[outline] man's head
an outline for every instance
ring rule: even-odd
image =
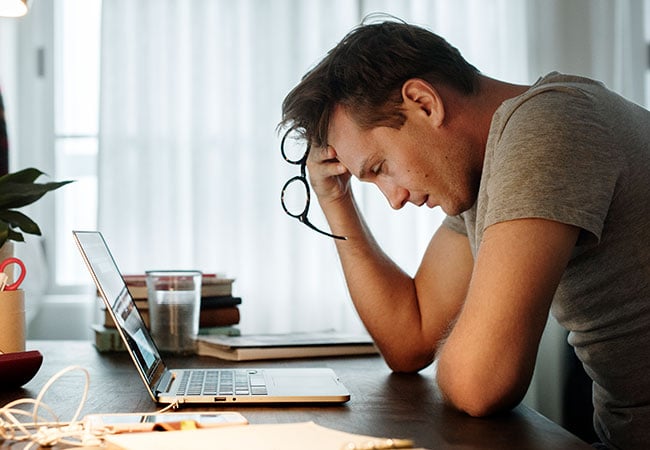
[[[389,21],[380,23],[361,25],[353,30],[314,68],[305,75],[300,83],[288,94],[283,103],[283,117],[281,125],[293,128],[303,133],[306,140],[312,144],[321,147],[327,144],[329,122],[334,108],[339,105],[343,106],[360,127],[368,129],[379,126],[401,127],[406,119],[400,108],[402,101],[401,86],[409,79],[420,78],[435,86],[443,85],[466,95],[474,94],[478,88],[478,71],[462,57],[459,52],[442,38],[422,28],[401,22]]]

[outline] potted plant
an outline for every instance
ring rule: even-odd
[[[28,234],[41,235],[41,230],[35,222],[24,214],[16,210],[36,201],[48,192],[56,189],[72,181],[38,183],[34,181],[44,173],[34,168],[29,168],[14,172],[0,177],[0,249],[8,241],[15,241],[20,242],[24,241],[23,232]]]

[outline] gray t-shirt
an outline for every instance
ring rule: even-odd
[[[558,322],[569,330],[569,340],[592,380],[596,431],[602,441],[613,448],[649,448],[650,437],[650,113],[606,89],[602,84],[588,79],[552,73],[540,80],[525,93],[503,103],[494,115],[487,144],[479,195],[473,208],[456,217],[446,217],[445,225],[468,236],[474,256],[479,248],[485,228],[496,223],[521,218],[543,218],[577,226],[581,231],[577,245],[557,290],[551,309]]]

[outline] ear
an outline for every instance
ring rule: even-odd
[[[426,114],[435,126],[440,126],[444,122],[445,110],[443,101],[438,90],[433,87],[430,83],[418,78],[413,78],[406,81],[402,87],[402,96],[405,108],[408,110],[415,110]]]

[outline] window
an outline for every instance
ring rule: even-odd
[[[52,247],[49,252],[52,274],[50,279],[55,291],[64,292],[79,286],[88,284],[88,277],[77,251],[71,241],[69,230],[76,228],[97,228],[98,159],[99,91],[101,0],[61,0],[56,2],[37,2],[29,15],[39,14],[39,9],[43,11],[39,24],[51,28],[53,19],[54,48],[43,56],[54,61],[52,86],[53,98],[53,118],[43,116],[43,120],[53,120],[54,146],[54,171],[47,171],[56,180],[75,179],[74,189],[63,189],[55,194],[57,199],[54,213],[39,220],[45,230],[57,230],[49,243]],[[645,10],[645,38],[650,54],[650,0],[644,0]],[[650,69],[646,73],[646,104],[650,106]],[[41,143],[51,136],[47,131]],[[22,93],[33,88],[26,85]],[[35,148],[49,148],[49,142],[47,147],[25,146]],[[29,122],[23,116],[21,123]],[[35,167],[41,167],[36,159]],[[54,14],[48,14],[50,8]]]
[[[70,234],[66,231],[77,228],[95,229],[97,214],[97,176],[99,93],[99,68],[101,0],[64,0],[55,3],[54,49],[55,159],[56,180],[75,179],[75,189],[63,189],[57,199],[54,229],[58,231],[55,240],[55,289],[87,283],[87,272],[82,268],[78,252],[70,243]]]

